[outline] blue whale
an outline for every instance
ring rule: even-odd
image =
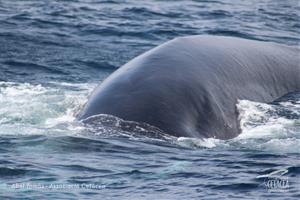
[[[117,70],[95,89],[82,111],[78,114],[78,119],[82,120],[98,114],[106,114],[113,115],[125,120],[146,123],[162,130],[166,133],[178,137],[182,136],[187,137],[229,139],[235,137],[241,132],[236,105],[239,99],[261,102],[271,102],[288,93],[300,91],[300,56],[298,48],[274,43],[219,36],[188,36],[174,39],[152,49],[135,58]]]

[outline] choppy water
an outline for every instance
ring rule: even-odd
[[[210,139],[173,138],[160,134],[154,129],[108,116],[103,116],[96,121],[98,125],[86,127],[75,120],[74,115],[86,100],[94,87],[117,68],[139,54],[161,43],[178,36],[197,34],[227,35],[258,40],[273,41],[299,47],[300,21],[300,6],[298,0],[268,0],[240,1],[219,0],[187,1],[89,0],[42,1],[34,0],[20,1],[0,0],[0,177],[0,199],[210,199],[222,198],[233,199],[296,199],[300,197],[300,94],[294,94],[272,104],[266,104],[241,100],[238,105],[243,133],[237,138],[226,141]]]

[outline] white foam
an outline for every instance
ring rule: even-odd
[[[246,148],[251,149],[262,150],[271,152],[284,153],[300,153],[300,128],[299,124],[300,120],[300,105],[296,103],[288,102],[282,102],[277,105],[273,105],[255,102],[244,100],[238,102],[237,107],[239,111],[240,115],[239,115],[241,122],[242,133],[236,138],[231,140]],[[288,118],[291,114],[296,115],[292,118]]]
[[[241,139],[254,138],[287,138],[292,137],[296,135],[300,132],[300,127],[298,126],[300,118],[300,114],[299,105],[288,102],[284,102],[277,105],[272,105],[261,103],[254,102],[243,100],[238,103],[237,107],[239,111],[239,116],[241,124],[242,133],[237,137]],[[294,118],[290,119],[279,113],[285,113],[283,112],[298,115],[299,118]]]
[[[198,139],[200,138],[195,138],[179,137],[177,140],[177,144],[183,147],[192,148],[213,148],[220,144],[222,141],[218,139],[210,138]]]
[[[68,90],[64,88],[56,87],[48,87],[26,83],[0,82],[0,135],[15,134],[24,134],[28,135],[35,134],[47,134],[50,129],[63,129],[60,131],[75,130],[80,129],[80,126],[74,125],[75,113],[79,108],[87,99],[88,93],[94,88],[83,84],[76,84],[71,86],[76,88],[76,90]]]

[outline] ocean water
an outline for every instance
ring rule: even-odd
[[[300,199],[300,93],[295,93],[270,104],[240,100],[237,106],[241,122],[242,134],[236,138],[225,141],[214,139],[177,138],[165,135],[154,128],[141,124],[124,121],[115,117],[102,115],[88,126],[76,121],[75,116],[87,99],[93,88],[119,67],[141,53],[174,37],[199,34],[222,35],[276,42],[299,47],[300,37],[300,6],[298,0],[235,0],[184,0],[180,1],[156,0],[141,1],[135,0],[14,0],[0,0],[0,199],[220,199]]]

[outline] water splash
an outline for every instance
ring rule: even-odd
[[[34,85],[27,83],[0,82],[0,135],[18,135],[45,134],[56,131],[63,132],[69,129],[74,131],[75,126],[71,125],[74,121],[74,114],[82,103],[86,101],[86,95],[90,91],[80,85],[72,85],[72,87],[77,87],[77,90],[65,90],[65,88],[57,87],[47,87],[40,85]]]

